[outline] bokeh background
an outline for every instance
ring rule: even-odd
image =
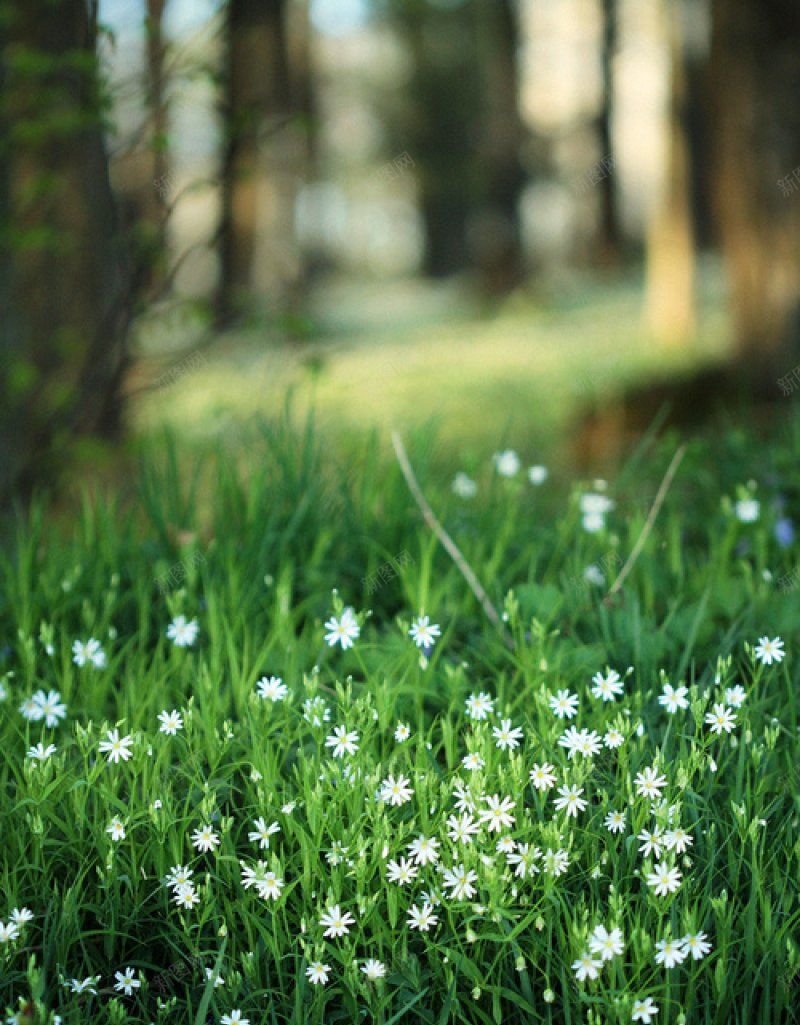
[[[319,429],[332,440],[434,423],[440,443],[474,458],[512,444],[533,461],[587,472],[617,466],[642,431],[703,428],[715,416],[755,428],[788,410],[800,359],[800,7],[795,0],[226,0],[4,0],[0,5],[2,124],[0,160],[0,357],[0,487],[3,501],[83,476],[107,474],[123,488],[126,445],[169,428],[187,445],[242,439],[242,426],[285,409],[314,410]]]

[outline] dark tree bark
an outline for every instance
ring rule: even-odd
[[[524,277],[519,222],[519,202],[526,177],[521,162],[523,127],[519,109],[519,86],[518,63],[519,37],[515,0],[481,0],[478,37],[481,48],[482,84],[484,114],[480,157],[485,181],[479,216],[481,229],[474,241],[476,261],[484,287],[491,293],[501,294],[515,286]]]
[[[800,170],[800,6],[793,0],[714,0],[711,61],[714,103],[716,194],[720,239],[730,276],[737,343],[737,360],[743,374],[775,387],[775,379],[799,361],[800,347]]]
[[[97,8],[85,0],[28,0],[5,5],[2,62],[4,85],[2,96],[4,193],[1,281],[5,300],[0,311],[2,393],[0,403],[0,490],[6,496],[12,486],[27,487],[57,464],[62,447],[78,433],[116,436],[122,427],[121,383],[127,360],[126,342],[131,311],[130,269],[109,180],[108,163],[101,122],[102,102],[97,62]]]
[[[229,0],[227,9],[225,97],[223,107],[226,141],[223,165],[220,282],[217,312],[222,323],[262,302],[275,313],[293,294],[300,276],[299,259],[293,231],[294,198],[304,163],[304,126],[295,122],[287,33],[287,0]]]
[[[518,206],[525,176],[521,161],[523,130],[518,104],[519,83],[517,63],[519,40],[515,0],[467,0],[456,7],[434,6],[424,0],[393,0],[388,8],[411,54],[412,71],[405,119],[397,134],[397,146],[411,154],[416,167],[425,232],[425,272],[436,278],[466,270],[477,272],[479,282],[489,293],[502,293],[515,285],[522,277]]]
[[[602,87],[602,105],[598,120],[598,142],[600,153],[599,160],[607,163],[611,170],[598,181],[599,215],[597,242],[597,255],[601,264],[614,264],[620,261],[622,240],[619,222],[616,188],[615,157],[613,138],[614,98],[615,85],[613,63],[617,48],[618,35],[617,22],[617,0],[602,0],[603,21],[601,51]]]

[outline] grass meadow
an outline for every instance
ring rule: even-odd
[[[800,984],[798,797],[798,581],[791,515],[798,502],[798,421],[787,418],[781,431],[758,441],[741,431],[690,443],[654,520],[645,525],[679,440],[645,441],[613,481],[576,481],[530,468],[536,453],[477,451],[461,466],[422,432],[404,439],[422,491],[499,613],[494,623],[423,518],[391,453],[379,444],[334,450],[307,424],[253,423],[235,451],[221,443],[180,455],[174,441],[149,442],[125,504],[93,495],[56,520],[42,504],[19,516],[2,554],[0,705],[0,1003],[10,1023],[398,1023],[752,1025],[792,1022]]]

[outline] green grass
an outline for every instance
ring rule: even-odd
[[[465,502],[449,490],[456,466],[421,434],[407,444],[423,489],[505,618],[512,644],[489,622],[456,568],[423,524],[398,469],[379,447],[333,453],[308,429],[265,422],[235,449],[205,451],[188,469],[172,444],[151,445],[127,507],[94,496],[66,523],[37,510],[19,523],[0,564],[6,700],[0,706],[1,922],[23,906],[35,915],[0,951],[0,1008],[35,1001],[17,1021],[109,1022],[216,1022],[236,1008],[255,1023],[630,1022],[634,998],[650,997],[659,1007],[655,1025],[789,1022],[798,967],[798,593],[776,584],[794,565],[796,548],[781,549],[772,533],[779,494],[797,515],[797,422],[790,422],[766,444],[733,430],[712,447],[693,442],[655,526],[620,594],[604,602],[606,588],[583,580],[586,565],[603,563],[610,579],[632,551],[677,440],[642,447],[608,491],[616,504],[599,534],[582,530],[577,485],[556,478],[539,487],[493,474],[490,447],[474,465],[479,495]],[[405,887],[386,881],[387,867],[417,834],[438,838],[442,866],[462,864],[477,876],[472,899],[452,899],[429,864]],[[694,837],[686,855],[662,855],[683,873],[677,893],[659,898],[645,880],[655,860],[639,854],[637,834],[670,817]],[[514,826],[492,834],[484,824],[469,846],[448,839],[454,783],[465,782],[480,809],[482,794],[510,797]],[[626,738],[620,748],[570,760],[557,741],[568,725],[551,712],[546,696],[560,688],[580,696],[577,726],[602,734],[615,724]],[[605,963],[596,980],[578,983],[571,968],[598,924],[623,930],[624,952]],[[570,819],[527,779],[533,763],[554,764],[558,783],[583,786],[589,807]],[[706,931],[712,952],[668,970],[654,962],[656,941]],[[738,683],[748,692],[731,735],[713,736],[703,718],[726,688]],[[23,717],[18,706],[38,689],[59,691],[68,714],[54,729]],[[345,603],[357,609],[361,633],[351,651],[325,645],[323,622]],[[494,844],[503,835],[542,849],[536,875],[518,880]],[[189,911],[177,908],[163,879],[174,865],[190,865],[200,902]],[[263,860],[285,883],[275,901],[242,886],[242,867]],[[655,810],[635,791],[634,776],[653,764],[666,776],[665,807]],[[590,696],[591,677],[608,665],[625,675],[624,696],[606,704]],[[424,610],[443,631],[426,661],[407,635],[411,620]],[[690,708],[670,717],[658,702],[662,672],[689,687]],[[409,929],[407,911],[435,890],[438,925],[425,934]],[[743,525],[730,507],[751,478],[758,483],[759,521]],[[334,759],[324,740],[337,724],[358,732],[358,751],[350,758]],[[375,800],[382,779],[403,774],[415,792],[401,807]],[[201,631],[193,647],[176,648],[165,633],[178,614],[197,619]],[[783,637],[788,656],[771,667],[755,662],[751,647],[764,635]],[[98,746],[112,728],[133,739],[131,760],[112,765]],[[104,669],[73,664],[72,644],[97,637],[108,657]],[[354,917],[348,935],[326,940],[319,918],[334,903]],[[483,690],[495,699],[495,714],[483,724],[466,717],[465,700]],[[524,731],[515,752],[498,750],[491,731],[503,717]],[[256,682],[264,675],[282,677],[289,697],[274,703],[257,697]],[[281,826],[265,851],[247,837],[258,816]],[[221,841],[214,851],[198,853],[189,837],[209,823]],[[113,992],[114,974],[130,967],[143,984],[129,996]],[[184,727],[175,737],[159,733],[157,714],[181,709]],[[324,700],[331,721],[315,725],[302,716],[306,698]],[[569,867],[557,877],[545,870],[546,849],[568,851]],[[327,985],[311,986],[304,971],[317,958],[331,967]],[[366,957],[383,961],[387,976],[373,983],[358,970]],[[97,975],[96,993],[71,994],[63,982]],[[626,828],[614,836],[603,825],[611,808],[626,812]],[[40,765],[24,756],[39,741],[58,750]],[[125,838],[113,841],[106,829],[115,816],[124,824]],[[461,765],[468,751],[486,762],[472,774]],[[393,739],[399,721],[411,728],[407,742]],[[225,985],[212,987],[204,969],[221,974]],[[389,565],[376,589],[368,580]]]
[[[291,389],[298,409],[314,408],[320,428],[331,438],[350,437],[376,427],[406,429],[436,419],[442,443],[458,454],[480,452],[498,443],[499,436],[531,453],[552,453],[586,405],[611,401],[630,383],[670,376],[725,357],[729,338],[717,280],[711,272],[704,277],[697,335],[685,346],[671,347],[655,341],[642,322],[642,281],[630,276],[601,285],[580,279],[537,298],[521,294],[492,309],[479,309],[468,295],[452,286],[424,287],[421,282],[328,287],[316,300],[320,311],[309,339],[303,345],[279,346],[268,324],[216,339],[191,370],[174,356],[174,382],[146,394],[133,410],[134,423],[146,431],[169,424],[186,439],[233,436],[255,415],[276,415]],[[158,352],[164,343],[163,323],[145,351]],[[183,332],[179,323],[168,333],[171,342]]]

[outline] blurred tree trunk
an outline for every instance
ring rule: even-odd
[[[424,0],[397,0],[394,9],[398,29],[406,41],[411,58],[412,70],[408,91],[409,103],[398,132],[397,147],[400,152],[409,151],[417,168],[421,210],[425,231],[423,272],[432,277],[444,277],[469,268],[468,220],[476,196],[474,169],[471,165],[474,141],[469,129],[478,105],[475,36],[470,3],[455,10],[432,9]]]
[[[670,57],[670,76],[668,108],[666,126],[664,175],[659,195],[656,200],[647,233],[646,303],[646,319],[650,330],[662,343],[679,346],[685,344],[694,329],[695,319],[695,249],[692,207],[692,189],[686,116],[687,98],[684,59],[684,41],[678,9],[668,2],[665,7],[664,18]]]
[[[158,256],[163,256],[164,250],[166,219],[168,215],[169,178],[168,125],[168,111],[166,69],[165,65],[166,49],[163,21],[167,0],[147,0],[146,34],[147,38],[146,88],[149,125],[148,141],[152,162],[152,179],[147,190],[147,204],[145,216],[153,231]]]
[[[519,206],[525,175],[521,162],[523,130],[519,107],[519,84],[518,65],[519,33],[514,0],[482,0],[479,11],[478,36],[481,49],[483,106],[484,110],[481,145],[482,172],[485,178],[481,208],[471,234],[478,268],[484,288],[490,293],[501,294],[518,284],[523,275],[519,220]]]
[[[737,362],[744,376],[758,378],[775,393],[775,379],[800,360],[800,65],[800,5],[794,0],[713,0],[712,61],[716,155],[716,194],[721,244],[730,275],[737,342]]]
[[[598,181],[600,214],[596,249],[599,263],[612,265],[619,262],[621,254],[621,240],[616,189],[615,159],[613,137],[614,99],[615,86],[613,64],[617,48],[618,35],[617,26],[617,0],[602,0],[602,12],[603,16],[601,54],[602,82],[602,104],[598,122],[598,137],[601,161],[605,162],[611,170]]]
[[[301,178],[305,171],[307,126],[293,120],[294,106],[287,34],[288,0],[229,0],[227,7],[226,44],[227,48],[225,96],[223,107],[226,137],[222,185],[221,272],[217,312],[222,323],[265,304],[273,313],[290,311],[301,282],[300,260],[294,232],[294,202]]]
[[[3,372],[0,399],[0,491],[6,498],[12,485],[27,489],[58,465],[67,443],[78,433],[117,436],[122,426],[121,384],[127,357],[126,342],[131,312],[132,292],[129,266],[110,185],[102,127],[103,105],[97,59],[97,6],[84,0],[30,0],[2,5],[3,144],[2,305],[0,309],[0,362]]]

